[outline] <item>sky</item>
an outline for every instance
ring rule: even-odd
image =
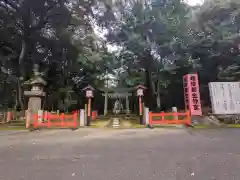
[[[197,5],[201,5],[203,2],[203,0],[185,0],[189,5],[193,6]]]

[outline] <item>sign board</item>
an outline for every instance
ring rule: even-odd
[[[143,96],[143,89],[137,89],[137,96]]]
[[[183,77],[184,92],[185,106],[186,111],[187,110],[189,110],[191,115],[201,116],[202,115],[202,111],[200,97],[199,87],[198,76],[197,74],[188,74]]]
[[[212,110],[213,114],[240,114],[240,82],[213,82],[209,83],[210,99],[211,97]]]
[[[86,97],[89,98],[93,97],[93,91],[91,90],[86,90]]]

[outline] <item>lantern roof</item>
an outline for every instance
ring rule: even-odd
[[[143,85],[140,84],[136,86],[135,89],[143,89],[143,90],[147,89],[147,87]]]
[[[89,90],[93,90],[92,91],[95,89],[91,86],[89,85],[85,87],[84,86],[83,91]]]
[[[32,80],[30,84],[34,85],[35,84],[40,84],[45,86],[46,84],[47,86],[47,82],[40,76],[36,76],[38,77],[34,77]]]
[[[25,82],[24,84],[29,85],[39,85],[46,86],[47,84],[47,82],[40,76],[34,76],[34,77]]]

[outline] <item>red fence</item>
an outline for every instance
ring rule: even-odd
[[[163,112],[159,113],[155,113],[149,112],[149,124],[151,125],[168,124],[191,124],[191,120],[190,113],[188,110],[187,112],[181,113],[176,112],[168,113]]]
[[[92,111],[92,120],[96,120],[96,119],[98,116],[98,112],[96,111]]]
[[[34,128],[45,127],[50,128],[54,127],[67,128],[74,128],[74,129],[78,127],[78,113],[76,112],[72,113],[74,114],[67,115],[63,113],[61,114],[52,114],[48,112],[42,116],[34,115],[34,124],[33,122]],[[39,120],[40,118],[41,120],[41,121]]]

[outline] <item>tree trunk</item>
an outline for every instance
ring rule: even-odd
[[[23,94],[23,89],[21,85],[21,81],[18,79],[17,85],[18,89],[17,90],[18,96],[18,100],[20,104],[21,110],[22,111],[24,111]]]
[[[23,89],[21,84],[24,79],[25,71],[24,62],[23,64],[24,60],[24,59],[26,55],[27,49],[26,41],[25,37],[22,41],[21,53],[20,53],[18,61],[19,65],[19,71],[17,81],[17,88],[16,90],[18,103],[17,104],[19,103],[22,111],[24,111],[23,94]]]
[[[151,109],[154,107],[152,101],[153,103],[152,98],[153,100],[152,95],[152,87],[151,80],[151,76],[148,70],[145,70],[145,80],[146,80],[145,84],[147,88],[144,96],[145,105]]]
[[[15,102],[14,109],[17,110],[19,102],[18,99],[18,88],[16,87],[15,91],[16,89],[15,94]]]
[[[157,81],[157,86],[156,93],[156,97],[157,109],[159,109],[159,111],[161,107],[161,103],[160,90],[160,83],[158,79]]]
[[[157,93],[156,101],[157,105],[157,109],[160,109],[161,108],[161,104],[160,93]]]
[[[26,40],[24,39],[23,38],[22,43],[21,51],[18,61],[20,70],[19,68],[19,77],[22,78],[23,78],[23,77],[25,73],[25,68],[23,63],[24,61],[24,59],[26,55],[26,51],[27,49],[26,44]]]

